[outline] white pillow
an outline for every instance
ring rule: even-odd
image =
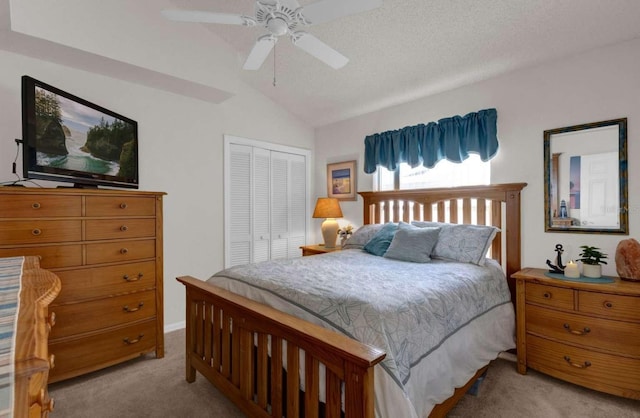
[[[344,244],[343,249],[362,249],[369,241],[385,224],[366,224],[357,229],[352,235]]]

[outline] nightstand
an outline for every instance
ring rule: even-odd
[[[303,256],[308,256],[326,253],[336,251],[340,251],[341,247],[337,246],[333,248],[328,248],[323,245],[319,244],[320,245],[315,245],[301,246]]]
[[[634,399],[640,399],[640,284],[616,280],[612,283],[596,284],[548,278],[544,269],[527,268],[511,275],[516,280],[517,310],[517,341],[518,373],[525,374],[528,367],[563,380],[603,392]]]

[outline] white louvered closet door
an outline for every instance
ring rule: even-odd
[[[271,149],[268,143],[241,139],[239,144],[225,138],[225,267],[280,258],[288,258],[302,256],[299,247],[306,244],[308,210],[308,166],[309,154],[302,150],[300,154]]]
[[[270,160],[271,151],[257,147],[253,149],[253,255],[253,262],[265,261],[270,259],[270,243],[271,239],[270,224],[270,169],[271,165]]]
[[[289,166],[289,154],[280,152],[272,151],[271,154],[271,259],[288,258],[289,221],[289,183],[290,179]]]
[[[305,156],[292,154],[289,158],[289,234],[287,254],[289,258],[300,256],[300,247],[306,244],[306,192],[307,194],[306,185],[307,184],[306,173],[307,169]]]
[[[231,144],[229,152],[229,189],[227,195],[229,211],[234,215],[228,218],[229,225],[227,227],[226,247],[227,252],[226,261],[227,266],[245,264],[252,261],[251,252],[251,187],[252,147],[243,145]]]

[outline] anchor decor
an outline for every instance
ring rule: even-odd
[[[562,244],[556,244],[555,248],[556,256],[555,265],[547,258],[546,263],[550,268],[549,272],[563,274],[566,266],[562,264],[562,260],[561,256],[564,251]]]

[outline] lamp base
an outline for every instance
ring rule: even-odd
[[[325,248],[335,248],[336,244],[337,237],[337,233],[339,228],[338,222],[333,218],[328,218],[322,223],[321,228],[323,236]]]

